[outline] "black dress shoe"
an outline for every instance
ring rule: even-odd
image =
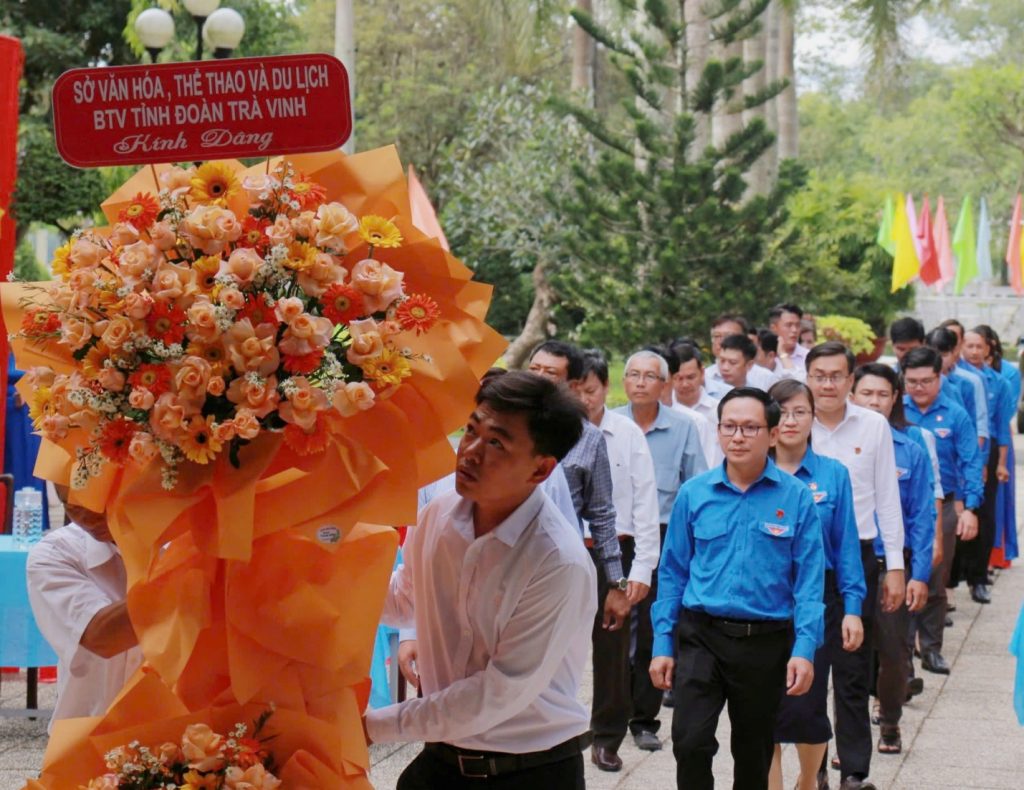
[[[649,751],[658,751],[662,749],[663,745],[656,733],[643,730],[634,734],[634,740],[637,747],[642,750]]]
[[[876,790],[876,786],[872,783],[866,780],[853,776],[848,776],[840,783],[840,790]]]
[[[617,772],[621,770],[623,765],[622,761],[615,751],[609,748],[596,745],[592,747],[591,760],[596,765],[599,770],[609,772]]]
[[[984,584],[976,584],[971,587],[971,599],[980,604],[987,604],[991,603],[991,594],[989,586]]]
[[[953,626],[954,622],[952,618],[948,616],[946,616],[944,622],[944,627],[948,628]]]
[[[922,693],[924,688],[923,678],[914,677],[909,679],[907,687],[907,700]]]
[[[663,692],[662,705],[668,708],[674,708],[674,695],[672,689],[668,689]]]
[[[924,670],[934,673],[946,675],[950,674],[950,667],[942,655],[936,651],[926,651],[922,657],[921,665]]]

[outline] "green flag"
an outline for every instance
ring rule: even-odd
[[[961,294],[966,284],[978,277],[977,246],[971,199],[969,195],[964,198],[955,229],[952,246],[956,259],[956,272],[954,290],[955,294]]]
[[[882,218],[878,232],[877,243],[893,257],[896,253],[896,242],[893,236],[893,229],[895,218],[895,205],[891,194],[887,195]]]

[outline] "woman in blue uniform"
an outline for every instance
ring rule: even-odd
[[[850,480],[846,468],[838,461],[815,454],[809,445],[814,415],[813,395],[804,383],[790,379],[777,382],[768,393],[781,407],[778,441],[774,450],[775,465],[806,483],[813,497],[822,529],[826,560],[825,597],[826,609],[842,610],[842,617],[826,617],[826,622],[837,624],[832,630],[826,626],[825,641],[840,644],[845,650],[856,651],[863,639],[863,626],[860,617],[866,590]],[[813,685],[807,694],[799,697],[784,697],[776,718],[775,738],[776,746],[769,787],[773,790],[782,789],[781,743],[796,743],[801,767],[798,790],[817,790],[817,771],[833,732],[827,713],[827,699],[829,664],[827,647],[821,644],[815,656]]]

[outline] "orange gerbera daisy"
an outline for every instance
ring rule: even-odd
[[[286,371],[293,374],[307,375],[313,372],[320,367],[324,354],[323,349],[319,349],[303,355],[282,355],[283,366]]]
[[[327,288],[321,297],[321,307],[323,316],[329,319],[336,324],[346,324],[366,314],[366,310],[362,295],[358,290],[349,285],[337,283]]]
[[[120,211],[118,217],[119,221],[133,225],[137,230],[146,230],[156,219],[160,210],[159,204],[155,197],[149,192],[143,193],[139,191],[131,200],[128,206]]]
[[[186,350],[188,355],[195,356],[205,360],[211,367],[211,373],[214,375],[222,375],[227,365],[227,356],[223,345],[219,342],[215,342],[207,344],[196,342],[191,342]]]
[[[325,415],[322,413],[317,415],[316,425],[314,431],[307,434],[300,426],[290,423],[286,425],[283,432],[285,443],[299,455],[308,455],[325,451],[329,438],[329,434],[327,430]]]
[[[382,389],[400,384],[402,379],[413,375],[408,361],[399,352],[385,347],[380,355],[364,362],[362,368],[365,378],[373,382],[377,387]]]
[[[214,280],[219,270],[221,262],[220,256],[211,255],[198,258],[191,266],[195,274],[195,281],[198,288],[205,292],[209,292],[214,288],[215,284]]]
[[[415,329],[417,335],[430,329],[440,316],[440,310],[436,302],[429,296],[422,294],[413,294],[400,304],[395,313],[395,317],[404,329],[409,330]]]
[[[171,384],[171,373],[167,365],[146,363],[141,365],[129,376],[128,381],[133,387],[147,389],[155,398],[170,390]]]
[[[300,173],[294,181],[291,191],[291,195],[293,199],[300,203],[301,209],[314,209],[323,203],[326,198],[326,190],[322,185],[307,178],[304,174]]]
[[[279,324],[273,305],[268,305],[261,294],[247,294],[245,298],[245,305],[236,315],[236,322],[248,319],[254,328],[263,323]]]
[[[185,337],[186,312],[167,303],[157,303],[146,317],[149,335],[155,340],[159,340],[167,346],[180,342]]]
[[[269,220],[264,218],[260,219],[249,215],[244,219],[242,226],[242,233],[235,246],[255,249],[259,254],[264,254],[269,246],[269,240],[264,231],[272,224]]]
[[[238,193],[241,188],[235,173],[227,164],[219,162],[207,162],[199,167],[190,182],[191,186],[190,196],[196,203],[225,206],[228,200]]]
[[[392,221],[377,215],[366,215],[361,219],[358,233],[363,240],[374,247],[391,248],[400,247],[403,239],[400,231]]]
[[[138,429],[137,424],[122,417],[118,417],[105,425],[100,436],[99,442],[100,452],[114,463],[123,464],[129,460],[129,448],[132,438]]]
[[[181,441],[181,448],[187,458],[196,463],[205,464],[212,460],[222,448],[222,443],[214,436],[214,419],[212,415],[206,416],[196,415],[190,418],[186,426],[185,435]]]

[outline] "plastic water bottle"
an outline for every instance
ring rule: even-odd
[[[26,486],[15,493],[13,534],[16,544],[21,547],[28,547],[41,540],[43,519],[42,504],[42,494],[39,490]]]

